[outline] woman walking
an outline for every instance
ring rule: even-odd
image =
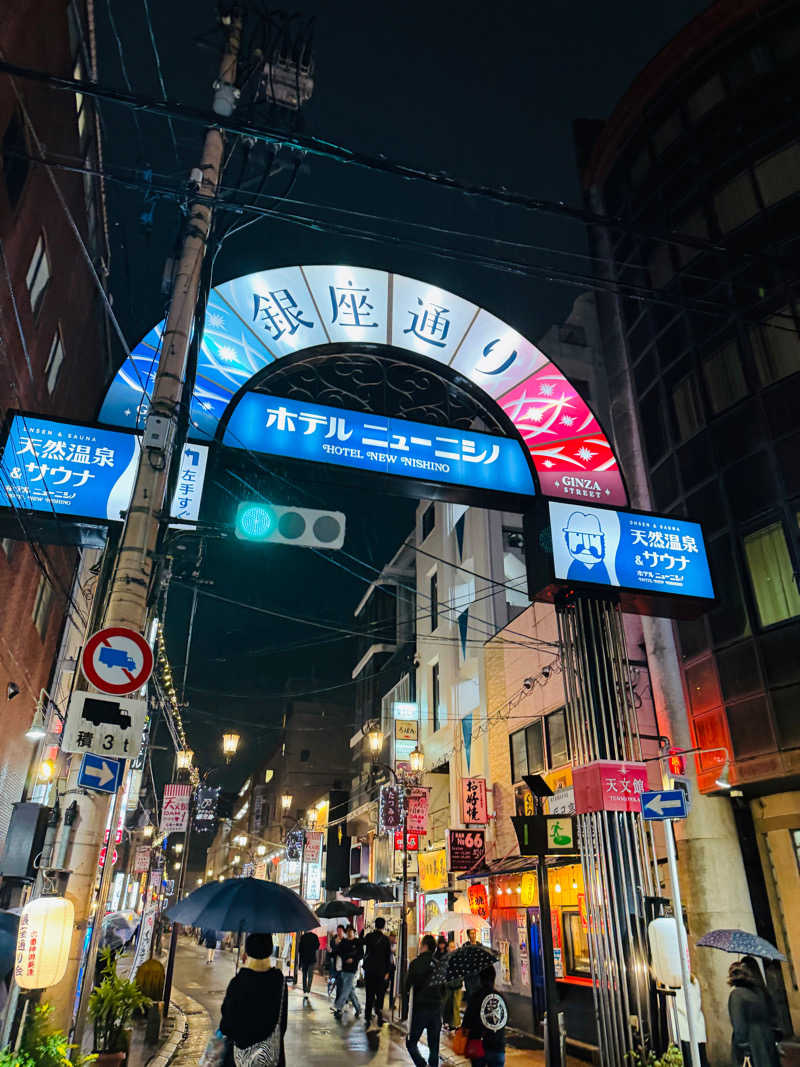
[[[202,936],[202,941],[207,950],[206,964],[210,965],[214,963],[218,937],[216,930],[210,928],[203,931]]]
[[[245,940],[245,963],[238,973],[229,983],[221,1009],[220,1032],[231,1040],[233,1047],[233,1061],[237,1067],[247,1067],[251,1064],[262,1063],[285,1067],[284,1039],[287,1023],[287,991],[284,976],[278,968],[272,966],[273,941],[270,934],[250,933]]]
[[[467,1054],[472,1060],[473,1067],[505,1067],[505,1030],[508,1019],[508,1010],[505,1000],[495,989],[495,971],[493,966],[489,966],[480,972],[478,989],[470,996],[464,1016],[463,1025],[468,1032]]]
[[[731,1060],[736,1067],[741,1067],[748,1058],[751,1067],[780,1067],[770,1003],[765,991],[747,967],[738,961],[730,965],[728,982],[732,987],[728,1003],[729,1014],[732,1027]]]

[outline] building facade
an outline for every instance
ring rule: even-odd
[[[7,77],[0,84],[0,130],[2,134],[2,172],[0,176],[0,357],[4,366],[0,394],[3,413],[17,409],[82,420],[93,420],[104,386],[112,372],[107,325],[99,286],[109,270],[103,186],[97,175],[102,159],[98,120],[89,98],[53,92],[46,86]],[[22,512],[8,517],[0,547],[0,596],[5,607],[0,622],[0,701],[4,727],[0,745],[0,835],[7,829],[12,807],[24,791],[35,749],[24,737],[42,692],[51,689],[53,663],[66,610],[71,598],[77,552],[52,544],[32,544]],[[73,77],[94,76],[96,68],[91,5],[78,0],[63,3],[51,0],[39,5],[19,4],[8,7],[0,20],[0,49],[21,65]],[[83,161],[84,173],[46,167],[36,161],[43,157]],[[85,614],[86,604],[72,606],[77,615]]]
[[[699,520],[704,526],[718,601],[713,612],[675,627],[693,743],[710,751],[699,759],[698,785],[711,793],[724,752],[730,755],[734,818],[757,929],[788,956],[781,977],[774,968],[768,977],[786,1018],[786,992],[795,1030],[800,1022],[797,970],[800,954],[794,902],[800,889],[798,854],[800,835],[800,662],[795,652],[800,638],[800,480],[800,349],[797,252],[800,241],[800,130],[797,125],[800,4],[719,1],[688,25],[639,75],[606,123],[577,125],[587,202],[593,211],[620,219],[618,224],[591,230],[593,249],[619,293],[597,293],[606,362],[613,385],[614,426],[634,504]],[[634,295],[642,285],[651,292],[644,301]]]

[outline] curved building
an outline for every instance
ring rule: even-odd
[[[790,963],[782,970],[796,1028],[800,1020],[796,977],[800,959],[800,685],[800,204],[800,3],[720,0],[687,26],[643,69],[606,123],[578,122],[576,129],[587,205],[596,213],[614,217],[613,225],[593,226],[589,236],[601,271],[617,291],[597,294],[620,454],[635,503],[703,522],[717,591],[716,609],[698,620],[675,626],[694,745],[729,750],[735,822],[759,932],[778,940]],[[721,753],[700,757],[700,788],[714,793]]]

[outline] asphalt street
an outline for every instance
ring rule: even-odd
[[[365,1032],[363,1015],[357,1021],[349,1007],[341,1023],[334,1019],[326,996],[324,978],[317,976],[315,990],[307,1004],[303,1004],[302,993],[290,986],[288,1024],[285,1042],[287,1067],[298,1065],[305,1067],[350,1067],[366,1064],[382,1067],[386,1064],[411,1064],[400,1035],[385,1026],[379,1035]],[[175,987],[200,1004],[210,1014],[212,1027],[218,1023],[220,1007],[228,983],[234,973],[235,955],[218,950],[214,965],[206,965],[206,950],[181,937],[176,960]],[[183,1064],[197,1063],[197,1042],[191,1041],[174,1063]]]

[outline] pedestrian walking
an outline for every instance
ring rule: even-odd
[[[308,1000],[312,985],[314,969],[317,960],[320,944],[318,936],[313,931],[305,931],[301,936],[298,947],[299,962],[302,974],[304,1001]]]
[[[495,990],[495,970],[493,966],[487,966],[478,975],[479,986],[475,993],[469,998],[463,1020],[463,1026],[468,1032],[466,1055],[471,1059],[474,1067],[505,1067],[505,1030],[508,1020],[508,1007],[502,995]]]
[[[416,1067],[426,1067],[426,1062],[420,1054],[418,1046],[422,1033],[426,1030],[429,1054],[427,1063],[428,1067],[438,1067],[440,1034],[442,1024],[441,1009],[441,988],[436,976],[436,941],[432,935],[425,935],[422,940],[422,951],[411,963],[408,969],[406,987],[413,995],[410,1024],[406,1042],[407,1051]]]
[[[287,1024],[287,992],[286,981],[280,970],[272,964],[273,942],[271,934],[250,933],[245,940],[245,963],[228,985],[221,1009],[220,1032],[232,1042],[235,1067],[254,1067],[258,1064],[273,1064],[277,1067],[285,1067],[284,1037]]]
[[[467,1000],[480,990],[480,978],[478,973],[469,975],[464,979],[464,984]],[[474,945],[478,944],[478,930],[471,928],[467,930],[467,943]]]
[[[210,965],[214,963],[217,945],[218,936],[216,930],[209,928],[202,931],[202,942],[207,950],[206,964]]]
[[[443,985],[442,1006],[442,1012],[443,1024],[446,1029],[454,1030],[460,1028],[461,1022],[462,982],[461,978],[452,978],[446,980]],[[456,951],[457,947],[455,941],[450,941],[447,946],[449,954]]]
[[[393,931],[389,936],[391,956],[391,961],[388,984],[390,1009],[393,1015],[396,995],[396,974],[398,950],[397,945],[397,935]]]
[[[728,981],[732,987],[728,1003],[729,1015],[732,1027],[731,1062],[738,1067],[749,1061],[750,1067],[778,1067],[779,1063],[771,1006],[767,994],[748,968],[739,960],[730,965]]]
[[[355,936],[355,930],[352,926],[348,926],[344,940],[338,943],[335,950],[341,961],[341,967],[339,971],[341,986],[334,1005],[334,1015],[337,1020],[342,1020],[342,1010],[349,1001],[353,1006],[356,1018],[361,1016],[361,1007],[355,992],[354,986],[355,978],[362,952],[360,942]]]
[[[391,970],[391,945],[385,933],[385,918],[379,917],[375,919],[374,930],[364,938],[365,1016],[365,1027],[372,1030],[373,1007],[375,1012],[377,1027],[384,1025],[383,1011],[384,1001]]]

